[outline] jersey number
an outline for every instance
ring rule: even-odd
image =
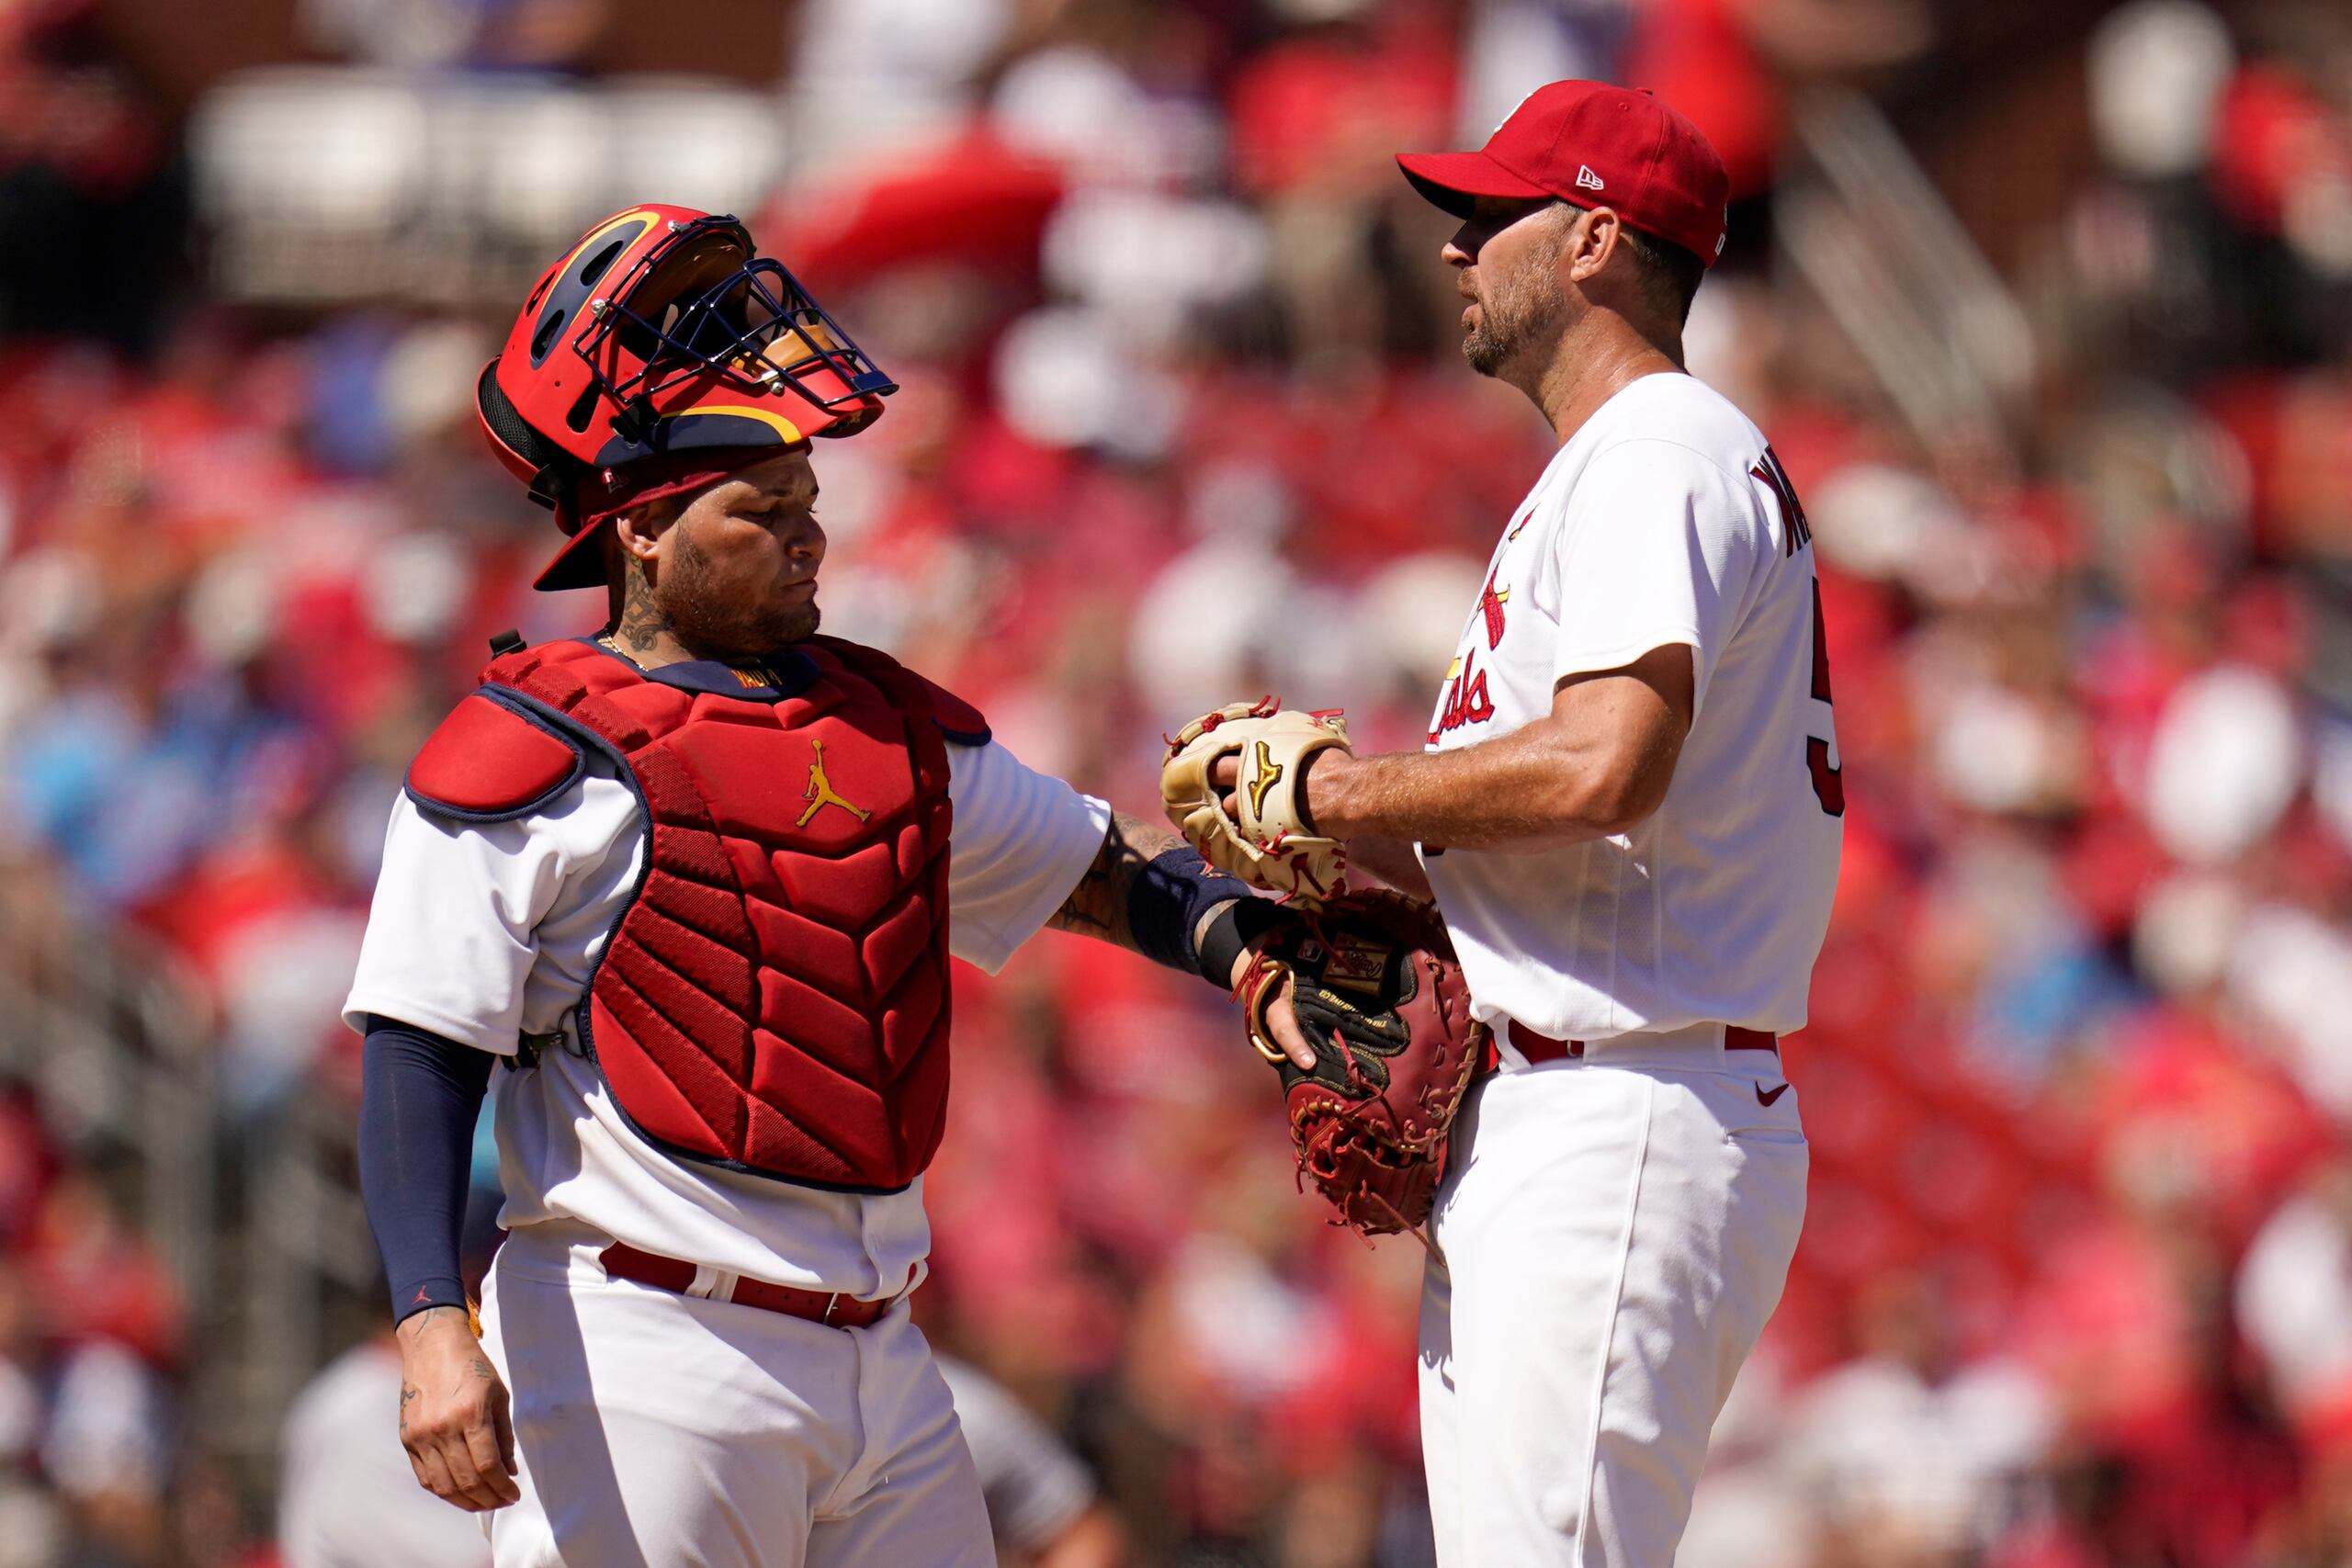
[[[1815,794],[1824,811],[1834,817],[1842,817],[1845,807],[1841,769],[1830,765],[1828,740],[1809,736],[1805,741],[1806,762]],[[1819,581],[1813,582],[1813,644],[1811,696],[1827,705],[1832,702],[1825,623]]]
[[[1811,531],[1792,481],[1770,446],[1748,472],[1770,491],[1781,513],[1784,533],[1784,556],[1793,556],[1799,548],[1811,543]],[[1829,742],[1825,739],[1807,737],[1804,755],[1815,792],[1825,813],[1842,818],[1845,807],[1841,770],[1829,764]],[[1832,700],[1820,586],[1816,576],[1813,583],[1813,640],[1811,697],[1829,705]]]

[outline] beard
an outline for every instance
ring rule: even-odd
[[[1567,302],[1554,268],[1547,265],[1530,265],[1492,291],[1481,290],[1476,299],[1480,308],[1478,322],[1467,330],[1461,344],[1463,355],[1474,372],[1496,378],[1531,350],[1547,351],[1558,338]]]
[[[814,601],[793,605],[745,604],[714,581],[709,557],[687,536],[680,536],[658,581],[648,585],[654,605],[680,640],[698,653],[724,660],[755,660],[774,654],[815,634],[821,615]]]

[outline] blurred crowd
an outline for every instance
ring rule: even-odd
[[[1737,185],[1731,253],[1698,297],[1690,364],[1764,426],[1806,503],[1820,559],[1847,797],[1845,872],[1807,1028],[1787,1048],[1814,1150],[1810,1216],[1786,1300],[1726,1412],[1681,1562],[1692,1568],[2341,1568],[2352,1551],[2352,14],[2330,0],[2132,0],[2075,28],[2064,93],[2013,96],[2084,147],[2077,176],[2022,158],[1986,247],[2031,334],[2030,367],[1984,421],[1922,422],[1785,252],[1801,105],[1823,83],[1865,89],[1906,133],[1962,91],[1998,104],[2007,78],[1937,81],[1947,7],[1891,0],[802,0],[779,42],[791,146],[754,225],[904,388],[870,434],[820,448],[826,628],[881,645],[977,702],[1023,759],[1148,816],[1161,733],[1207,705],[1266,692],[1348,711],[1360,745],[1416,747],[1494,534],[1548,453],[1541,422],[1454,355],[1443,220],[1409,196],[1390,152],[1476,142],[1529,86],[1574,74],[1656,86],[1719,141]],[[474,373],[505,327],[500,302],[221,303],[176,121],[78,0],[0,6],[0,842],[9,917],[159,947],[190,975],[230,1133],[354,1089],[356,1043],[336,1023],[401,770],[506,626],[537,639],[593,629],[601,602],[526,591],[554,531],[485,456],[469,411]],[[1401,1568],[1428,1560],[1412,1404],[1419,1248],[1354,1241],[1299,1192],[1264,1073],[1199,986],[1046,935],[994,983],[958,974],[956,1111],[929,1190],[939,1240],[925,1322],[1073,1448],[1146,1564]],[[277,1562],[271,1506],[226,1483],[187,1391],[215,1315],[175,1291],[97,1168],[26,1093],[0,1103],[0,1568]],[[314,0],[299,8],[316,57],[516,85],[569,70],[613,7],[589,0]],[[305,1402],[303,1451],[392,1413],[386,1385]]]

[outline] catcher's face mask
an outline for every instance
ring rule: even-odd
[[[759,457],[816,437],[851,434],[873,422],[896,387],[777,260],[758,257],[749,234],[737,219],[650,204],[622,212],[595,226],[539,278],[517,317],[503,350],[477,380],[478,413],[497,454],[544,504],[559,505],[582,473],[703,451]],[[542,585],[567,586],[570,567],[560,557]],[[601,580],[589,561],[577,575],[582,583]]]

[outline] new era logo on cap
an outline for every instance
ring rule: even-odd
[[[1585,207],[1609,206],[1630,226],[1670,241],[1712,265],[1723,246],[1728,181],[1721,159],[1696,126],[1650,94],[1594,82],[1552,83],[1529,94],[1477,152],[1402,153],[1397,161],[1423,197],[1458,218],[1470,219],[1480,197],[1521,203],[1549,197]]]

